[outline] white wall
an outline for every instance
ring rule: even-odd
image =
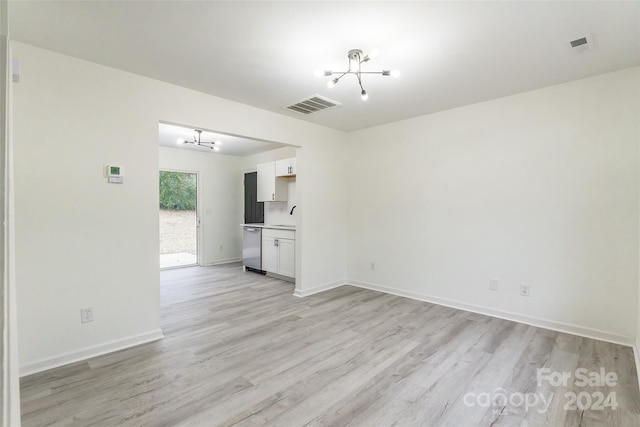
[[[638,242],[640,69],[634,68],[356,132],[350,135],[349,216],[349,282],[533,323],[630,343],[638,328]],[[520,283],[531,285],[531,297],[519,296]],[[488,288],[489,278],[498,278],[500,290],[495,293]],[[376,271],[368,269],[371,261],[376,262]]]
[[[634,353],[636,360],[636,373],[638,376],[638,384],[640,387],[640,257],[638,260],[638,304],[637,315],[636,336],[636,340],[634,349]],[[638,135],[640,135],[640,118],[639,116],[636,125],[638,128]],[[640,136],[638,138],[638,145],[640,145]],[[640,223],[640,216],[638,220]],[[640,87],[638,90],[640,91]]]
[[[242,248],[241,243],[242,235],[240,225],[242,218],[241,208],[243,189],[242,178],[240,172],[240,157],[220,155],[213,153],[165,147],[160,146],[159,151],[159,168],[165,170],[199,172],[198,190],[199,196],[200,233],[202,238],[199,242],[199,262],[203,265],[212,265],[227,262],[240,260],[242,255]],[[222,244],[222,251],[218,248]]]
[[[0,375],[1,379],[0,406],[0,425],[19,426],[20,420],[19,360],[18,356],[17,327],[17,310],[16,301],[14,228],[13,146],[11,133],[11,103],[10,62],[11,54],[9,42],[9,31],[7,2],[1,2],[0,7],[0,183],[2,190],[2,207],[0,211],[1,227],[1,252],[0,317],[1,338],[0,349]]]
[[[346,280],[346,172],[331,167],[345,157],[346,134],[176,86],[18,43],[12,43],[15,55],[21,59],[22,81],[16,86],[13,100],[16,180],[16,248],[20,359],[23,373],[39,370],[97,353],[158,337],[159,330],[158,149],[158,122],[182,123],[226,133],[302,146],[298,160],[297,192],[299,221],[297,235],[302,262],[296,288],[311,289]],[[112,161],[126,166],[124,185],[107,184],[103,176],[103,165]],[[95,322],[81,326],[79,309],[87,306],[94,307]]]
[[[285,147],[256,154],[247,156],[241,158],[241,166],[244,172],[252,172],[257,171],[257,164],[262,163],[296,157],[296,147],[290,146],[292,147]]]

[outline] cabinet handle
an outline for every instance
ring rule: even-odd
[[[279,242],[278,239],[274,239],[274,246],[277,246],[275,247],[279,246]]]
[[[276,194],[272,193],[272,200],[275,200],[275,195]]]

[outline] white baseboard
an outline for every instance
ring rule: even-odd
[[[76,350],[51,357],[42,359],[20,366],[20,375],[21,377],[76,362],[142,344],[165,338],[161,329],[158,329],[129,337]]]
[[[270,272],[266,272],[265,275],[267,277],[275,278],[280,280],[289,282],[295,284],[295,278],[278,274]]]
[[[561,322],[529,316],[507,311],[499,310],[483,306],[475,305],[455,300],[446,299],[418,293],[406,291],[375,284],[353,280],[348,280],[347,284],[357,287],[373,290],[435,304],[503,319],[570,334],[633,347],[636,342],[635,338],[615,333]]]
[[[635,344],[633,347],[635,360],[637,377],[638,377],[638,384],[640,388],[640,337],[636,339]]]
[[[318,286],[308,289],[300,289],[296,288],[293,295],[297,297],[305,297],[339,287],[348,284],[344,281],[336,281],[338,282],[329,283]]]
[[[241,262],[243,258],[235,257],[237,258],[233,258],[218,260],[206,262],[202,265],[204,266],[211,266],[227,264],[237,262]]]

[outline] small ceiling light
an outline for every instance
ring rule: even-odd
[[[204,147],[209,148],[215,151],[219,151],[219,148],[215,145],[219,145],[221,143],[218,141],[201,141],[201,136],[202,130],[195,129],[196,135],[193,136],[193,141],[184,140],[181,137],[178,141],[182,140],[182,143],[187,144],[192,144]]]
[[[177,141],[178,144],[183,144],[185,143],[185,139],[183,138],[178,138]]]
[[[356,77],[361,90],[361,96],[363,100],[368,100],[368,95],[363,86],[361,80],[362,74],[379,74],[385,76],[395,76],[396,71],[385,70],[381,71],[361,71],[361,64],[367,62],[372,58],[377,55],[378,51],[376,48],[368,55],[363,55],[363,51],[359,49],[353,49],[348,52],[348,70],[339,72],[327,71],[324,72],[324,76],[331,76],[335,74],[339,75],[328,82],[327,85],[330,89],[337,84],[346,74],[354,74]]]

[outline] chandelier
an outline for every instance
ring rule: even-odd
[[[362,100],[368,100],[368,94],[364,88],[362,82],[362,74],[378,74],[384,76],[391,76],[396,77],[400,74],[396,71],[387,70],[377,71],[362,71],[362,64],[369,61],[373,55],[364,55],[362,49],[353,49],[348,52],[348,71],[337,71],[326,70],[321,75],[328,76],[338,75],[326,84],[330,89],[337,84],[343,77],[349,74],[355,75],[361,90],[361,96]]]
[[[220,141],[201,141],[201,136],[202,130],[195,129],[196,134],[198,134],[193,136],[193,141],[186,140],[183,138],[178,138],[177,142],[180,144],[191,144],[204,147],[209,148],[215,151],[219,151],[221,143]]]

